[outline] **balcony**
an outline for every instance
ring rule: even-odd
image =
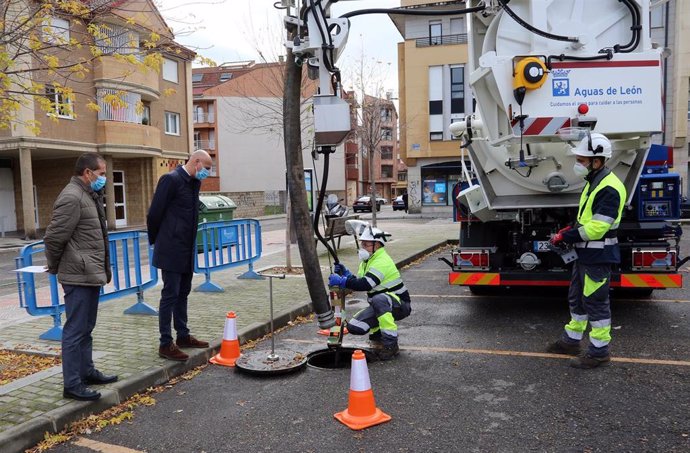
[[[215,140],[194,140],[194,148],[197,149],[210,150],[214,150],[216,149]]]
[[[347,164],[346,167],[346,180],[358,180],[359,176],[359,169],[357,165],[358,164]]]
[[[200,112],[197,111],[193,112],[193,124],[208,123],[215,123],[215,116],[214,112]]]
[[[98,144],[122,145],[140,148],[138,147],[153,148],[159,150],[161,149],[161,133],[158,128],[151,126],[135,123],[112,121],[98,121],[97,126],[97,134],[96,138]]]
[[[103,56],[95,62],[93,71],[95,88],[107,88],[126,91],[140,94],[144,100],[158,100],[160,96],[159,77],[159,73],[153,69],[143,70],[138,66],[128,62],[119,60],[112,56]]]
[[[416,47],[428,47],[433,46],[444,45],[467,44],[467,34],[454,34],[452,35],[447,35],[430,37],[418,38],[416,40]]]

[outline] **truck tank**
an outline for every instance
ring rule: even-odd
[[[503,1],[470,1],[468,6],[490,5],[484,12],[468,16],[469,52],[469,79],[476,101],[475,113],[450,128],[455,135],[464,134],[471,167],[463,171],[470,186],[461,192],[459,199],[474,215],[483,221],[518,219],[521,210],[528,209],[576,207],[585,182],[573,173],[574,157],[569,151],[589,130],[602,133],[612,141],[613,157],[607,164],[625,184],[630,203],[651,142],[651,135],[662,130],[662,50],[653,47],[649,37],[649,2],[645,0],[622,2],[615,0],[513,0],[508,3],[509,11]]]

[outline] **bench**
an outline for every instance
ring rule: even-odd
[[[327,217],[326,222],[326,227],[323,236],[326,241],[330,241],[334,249],[339,249],[341,238],[348,235],[345,229],[345,221],[353,219],[359,219],[358,214],[353,216],[341,217]],[[358,248],[359,247],[356,236],[354,237]],[[336,248],[335,239],[339,240]],[[317,243],[318,245],[318,238]]]

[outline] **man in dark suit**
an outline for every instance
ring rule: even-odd
[[[208,176],[212,166],[212,159],[205,150],[196,150],[190,157],[186,164],[161,177],[158,183],[147,217],[147,225],[149,241],[154,246],[153,265],[161,270],[164,285],[162,289],[159,312],[160,347],[159,356],[172,360],[183,361],[188,360],[188,355],[178,348],[205,348],[209,346],[209,342],[201,341],[190,335],[187,325],[187,300],[190,292],[194,266],[194,256],[196,252],[196,239],[198,219],[198,206],[201,181]],[[177,333],[177,338],[175,343],[171,333],[171,320]]]

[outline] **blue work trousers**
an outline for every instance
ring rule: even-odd
[[[62,334],[62,363],[64,387],[70,389],[74,389],[81,385],[83,379],[94,371],[94,364],[92,358],[92,346],[93,340],[91,335],[96,323],[100,290],[100,286],[80,286],[63,284],[66,319]]]
[[[191,290],[191,285],[193,273],[179,273],[166,271],[162,271],[162,276],[164,284],[161,295],[159,310],[159,318],[160,346],[167,346],[173,342],[173,338],[171,332],[171,320],[179,339],[189,336],[189,330],[187,326],[188,315],[187,317],[188,296]]]

